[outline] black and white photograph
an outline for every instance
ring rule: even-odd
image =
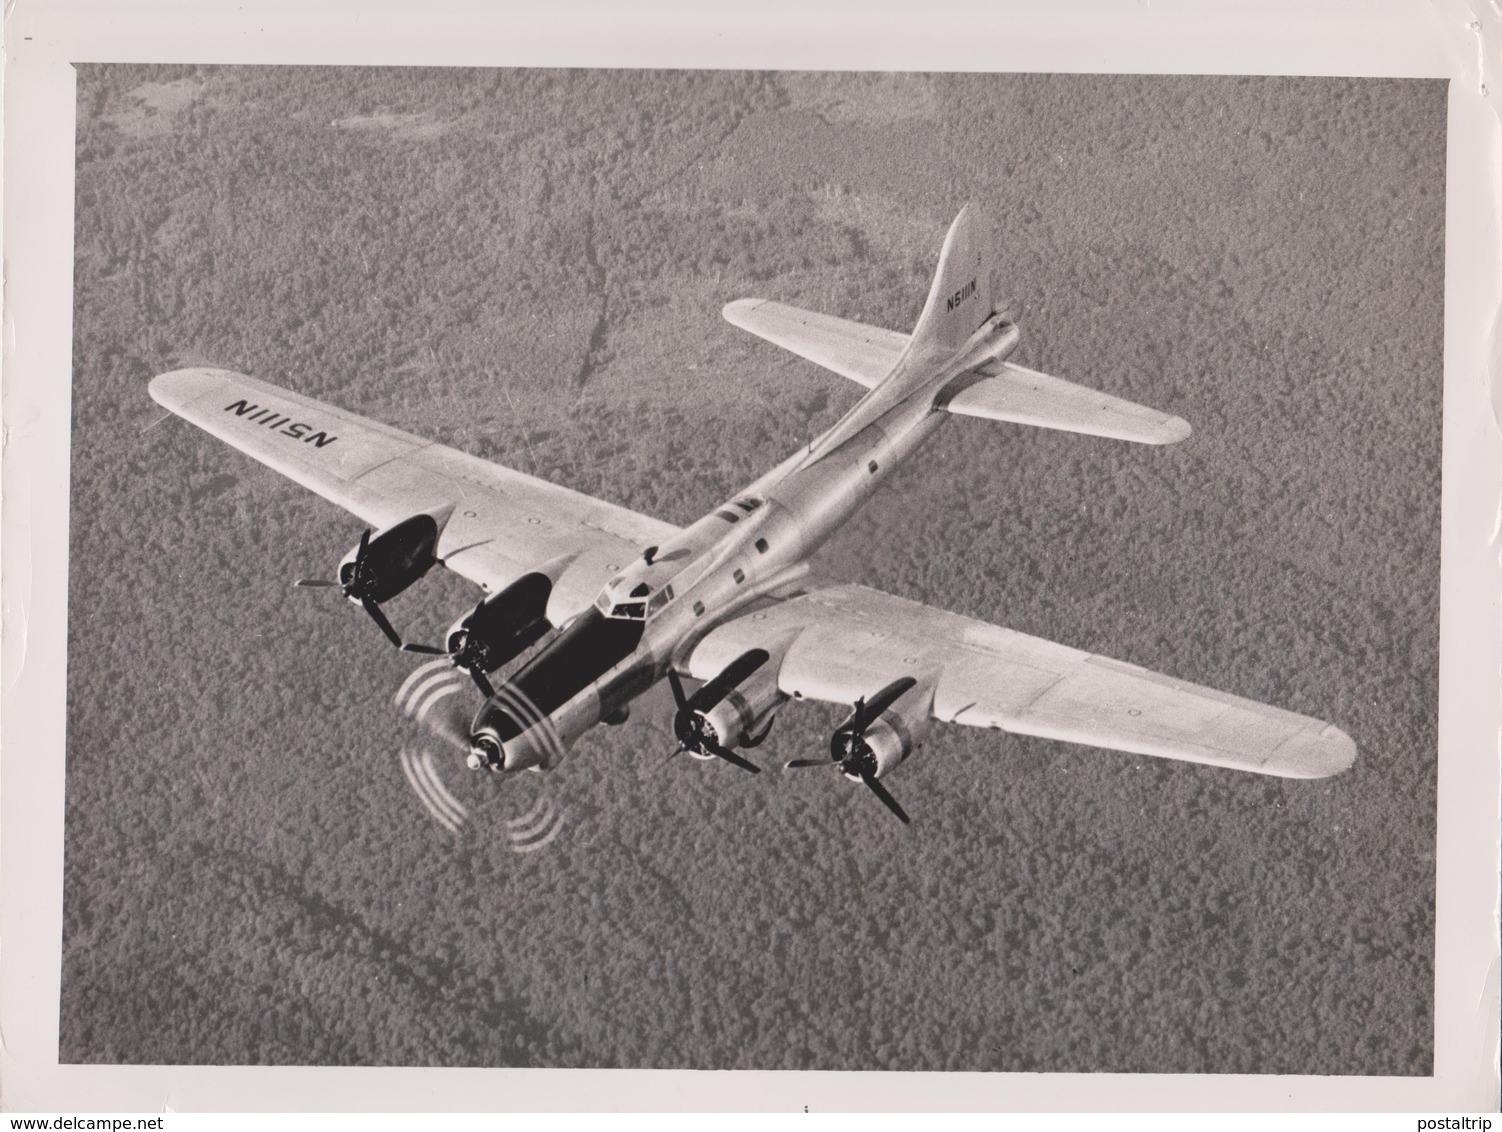
[[[1427,1076],[1433,1072],[1447,82],[1421,79],[509,68],[287,67],[91,63],[77,68],[64,888],[58,1059],[65,1064],[525,1067]]]
[[[0,1108],[53,1115],[228,1113],[765,1112],[1144,1112],[1485,1113],[1498,1105],[1498,876],[1502,447],[1501,19],[1467,1],[1264,0],[1215,13],[1168,0],[1070,3],[631,5],[259,5],[19,0],[6,15],[0,569]]]

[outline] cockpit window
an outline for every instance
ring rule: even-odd
[[[636,620],[644,620],[646,615],[646,607],[644,602],[630,602],[628,603],[617,603],[612,610],[610,616],[614,618],[620,618]]]
[[[647,582],[641,582],[631,592],[629,596],[633,598],[638,598],[645,597],[651,593],[651,587]]]
[[[763,501],[755,497],[747,497],[735,501],[735,506],[739,508],[747,514],[751,513],[763,505]]]
[[[727,509],[722,509],[715,512],[715,517],[719,518],[730,523],[734,523],[738,521],[740,517],[734,511]]]

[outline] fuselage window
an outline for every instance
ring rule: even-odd
[[[765,538],[758,538],[755,543],[755,546],[758,552],[764,554],[769,551],[769,544]]]
[[[705,611],[705,605],[700,601],[695,601],[692,606],[692,609],[695,616],[702,616]]]
[[[735,583],[739,584],[743,582],[745,578],[744,570],[737,568],[731,573]]]
[[[748,514],[753,512],[762,505],[762,500],[755,497],[749,497],[735,501],[735,506]]]
[[[723,509],[715,512],[716,517],[728,522],[733,523],[738,522],[739,516],[733,512],[727,509]]]

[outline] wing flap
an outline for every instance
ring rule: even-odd
[[[872,388],[890,373],[908,343],[908,335],[798,308],[769,300],[745,299],[732,302],[723,308],[723,317],[730,323],[868,388]]]
[[[852,584],[812,591],[713,629],[688,658],[692,675],[707,679],[740,653],[782,635],[796,633],[778,672],[779,687],[787,694],[846,705],[905,674],[934,683],[932,714],[935,719],[1153,756],[1289,777],[1321,777],[1345,770],[1355,759],[1355,746],[1347,735],[1324,722],[1010,630],[1002,629]]]
[[[1190,436],[1190,426],[1181,418],[1005,361],[960,379],[940,396],[938,405],[951,413],[1149,444],[1171,444]]]
[[[608,578],[649,543],[663,541],[678,530],[670,524],[491,463],[245,375],[219,369],[193,368],[162,374],[150,382],[150,396],[171,411],[376,528],[385,528],[413,514],[450,510],[438,548],[439,559],[453,571],[494,592],[530,571],[550,565],[556,581],[548,615],[556,621],[588,606]]]

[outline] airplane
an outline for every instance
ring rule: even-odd
[[[787,769],[828,767],[863,785],[904,824],[911,819],[888,789],[888,778],[925,740],[936,721],[1285,777],[1318,778],[1345,771],[1357,756],[1354,741],[1332,724],[818,574],[808,560],[908,458],[955,414],[1155,445],[1176,444],[1192,432],[1185,420],[1011,363],[1021,333],[1012,314],[993,305],[987,226],[967,204],[948,229],[925,306],[911,335],[758,299],[732,301],[721,312],[728,322],[866,387],[867,392],[833,427],[685,529],[497,465],[242,374],[201,366],[160,374],[148,388],[160,405],[357,516],[367,528],[330,578],[298,583],[338,588],[397,647],[438,657],[430,666],[467,673],[485,699],[471,720],[454,697],[407,695],[409,714],[466,753],[469,767],[499,774],[553,768],[595,724],[624,722],[633,701],[665,678],[672,690],[677,750],[755,773],[761,768],[742,753],[757,748],[789,701],[816,700],[850,708],[830,739],[828,757],[792,759]],[[380,607],[440,564],[478,585],[484,596],[453,623],[442,648],[405,642]]]

